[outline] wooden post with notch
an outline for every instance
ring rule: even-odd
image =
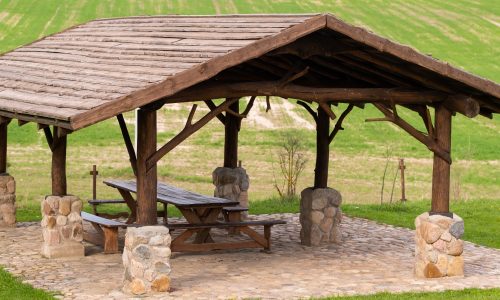
[[[229,168],[236,168],[238,160],[238,136],[241,119],[236,116],[226,112],[225,123],[225,132],[224,155],[224,167]],[[229,109],[236,113],[239,113],[239,101],[235,101],[234,103],[229,106]]]
[[[404,202],[407,200],[405,194],[405,169],[406,167],[404,163],[404,159],[402,158],[400,159],[399,160],[399,166],[401,177],[401,191],[402,195],[401,197],[401,201]]]
[[[90,170],[90,175],[92,175],[93,181],[92,192],[93,190],[93,198],[91,199],[96,200],[97,198],[97,175],[100,173],[97,170],[97,166],[95,165],[94,164],[91,172]]]
[[[8,124],[9,122],[5,120],[3,123],[1,117],[0,119],[0,175],[6,173],[7,173],[7,142],[8,128]]]
[[[432,197],[431,214],[440,214],[449,216],[452,215],[449,210],[450,171],[451,164],[438,155],[434,154],[433,165],[432,192]],[[447,153],[451,153],[451,136],[452,114],[443,104],[436,107],[435,114],[435,132],[437,144]]]
[[[53,136],[54,142],[52,146],[52,169],[51,173],[52,179],[52,195],[57,196],[63,196],[67,195],[66,163],[67,141],[67,135],[60,132],[61,129],[57,127],[54,127],[54,132]]]
[[[157,196],[157,168],[156,163],[148,170],[146,163],[149,157],[153,155],[156,151],[157,141],[157,133],[156,110],[141,108],[138,112],[138,134],[137,157],[137,223],[141,225],[153,225],[157,224],[157,208],[156,204]]]
[[[330,142],[329,138],[330,132],[330,117],[324,109],[318,108],[316,132],[317,132],[317,140],[316,163],[315,168],[314,189],[321,188],[326,188],[328,184],[329,153],[329,146]]]

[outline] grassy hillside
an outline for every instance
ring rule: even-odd
[[[0,1],[0,53],[71,26],[96,18],[152,14],[293,13],[316,12],[331,12],[345,20],[367,27],[380,34],[406,44],[472,72],[495,81],[500,81],[500,66],[497,61],[500,56],[500,1],[432,0],[409,1],[401,0],[346,0],[328,1],[306,0],[230,0],[226,1],[138,0],[107,1],[103,0],[14,0]],[[375,203],[380,201],[381,178],[389,151],[389,166],[386,180],[385,201],[389,198],[398,157],[407,158],[407,195],[410,200],[429,199],[432,157],[427,149],[394,126],[380,123],[365,123],[363,119],[380,116],[373,108],[362,110],[356,109],[345,122],[345,131],[340,133],[332,147],[330,186],[340,189],[347,203]],[[253,109],[249,119],[244,121],[240,142],[240,156],[252,177],[251,200],[268,198],[274,194],[273,182],[280,142],[284,134],[298,135],[303,142],[309,161],[303,177],[299,183],[299,190],[311,184],[314,170],[314,134],[309,116],[299,107],[279,99],[273,99],[273,110],[267,115],[262,102]],[[483,199],[498,199],[500,194],[499,142],[500,122],[479,117],[472,120],[460,116],[454,118],[453,137],[452,200]],[[88,171],[94,163],[99,165],[103,177],[127,177],[131,175],[118,127],[113,119],[71,135],[69,142],[69,191],[85,198],[90,196],[90,180]],[[211,171],[222,162],[223,129],[218,122],[212,122],[209,126],[197,133],[162,161],[159,169],[160,179],[205,193],[211,193]],[[22,127],[10,126],[10,171],[18,180],[18,202],[21,208],[36,207],[38,199],[49,192],[50,154],[42,135],[32,123]],[[160,141],[164,141],[180,129],[189,110],[185,105],[168,106],[160,114]],[[99,186],[100,196],[116,196],[112,190]],[[415,124],[420,122],[419,118],[408,112],[402,112]],[[395,183],[394,200],[398,199],[399,183]]]

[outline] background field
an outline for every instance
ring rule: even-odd
[[[497,61],[500,56],[500,1],[441,1],[437,0],[407,1],[380,0],[376,1],[287,1],[283,0],[185,1],[140,1],[124,0],[118,1],[88,0],[72,1],[44,0],[36,1],[14,0],[0,1],[0,52],[4,52],[70,26],[96,18],[151,14],[292,13],[317,12],[331,12],[345,20],[367,27],[380,34],[406,44],[472,72],[498,82],[500,78],[500,67]],[[386,155],[390,152],[384,203],[389,200],[398,157],[405,158],[407,166],[407,198],[412,201],[429,199],[432,159],[430,152],[423,146],[391,124],[381,123],[365,123],[363,119],[380,116],[372,107],[362,110],[356,109],[345,122],[345,128],[332,145],[330,185],[343,193],[345,204],[380,203],[381,179],[386,162]],[[293,103],[276,98],[272,103],[273,110],[266,115],[262,99],[244,123],[240,136],[240,156],[251,177],[250,200],[255,201],[271,198],[276,195],[273,185],[279,146],[284,136],[291,134],[301,137],[309,162],[300,181],[298,190],[310,185],[313,177],[315,140],[313,126],[307,114]],[[452,201],[498,200],[500,193],[499,143],[500,121],[480,117],[470,120],[458,115],[453,122]],[[68,168],[69,191],[84,198],[90,198],[91,179],[88,173],[93,163],[99,166],[101,178],[130,177],[131,173],[119,130],[115,120],[110,120],[71,135],[69,139]],[[211,171],[222,163],[223,128],[216,120],[192,137],[161,161],[159,172],[162,180],[204,193],[212,193]],[[39,200],[50,191],[50,153],[41,132],[37,132],[33,123],[20,127],[10,125],[9,146],[10,171],[18,180],[18,204],[21,210],[28,210],[36,213]],[[181,128],[190,108],[182,105],[171,105],[160,111],[160,141],[165,141]],[[115,191],[99,185],[100,197],[116,197]],[[408,111],[403,114],[421,128],[418,118]],[[399,199],[399,182],[395,182],[394,201]],[[128,114],[129,128],[133,132],[133,114]],[[33,218],[33,214],[27,214],[25,218]]]

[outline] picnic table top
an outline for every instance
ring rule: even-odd
[[[200,194],[189,191],[160,182],[157,185],[157,199],[159,202],[172,204],[178,207],[218,207],[239,205],[239,202],[222,198],[213,197]],[[137,188],[136,181],[132,180],[107,180],[103,182],[108,186],[134,193],[137,193]]]

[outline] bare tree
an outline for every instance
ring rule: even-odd
[[[275,183],[274,185],[278,192],[281,198],[287,198],[296,195],[296,188],[298,179],[304,168],[307,161],[300,140],[294,136],[286,136],[281,145],[281,149],[278,154],[280,173],[282,178],[280,185],[275,175]]]

